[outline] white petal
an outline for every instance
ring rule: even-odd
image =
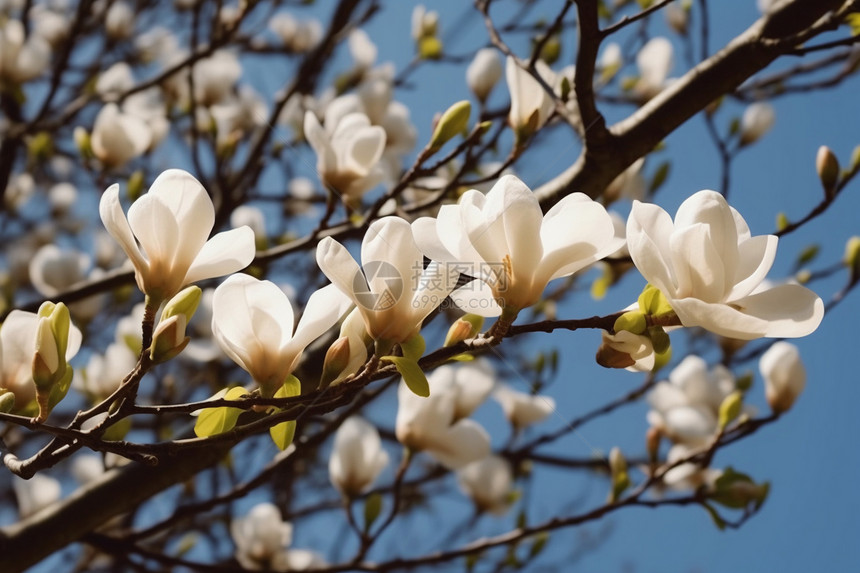
[[[317,245],[316,258],[318,265],[325,275],[346,295],[356,301],[355,296],[356,276],[362,276],[361,269],[345,247],[330,237],[326,237]],[[365,293],[367,288],[366,281],[363,286]]]
[[[735,271],[734,286],[726,298],[727,301],[732,301],[748,295],[762,283],[773,264],[776,254],[778,238],[772,235],[762,235],[760,236],[752,237],[739,244],[739,261]]]
[[[103,194],[100,200],[99,209],[100,216],[106,229],[110,234],[120,245],[132,262],[136,269],[145,269],[149,266],[140,251],[119,200],[119,184],[113,184]]]
[[[450,296],[456,306],[465,312],[485,317],[495,317],[501,315],[502,309],[496,301],[492,288],[483,281],[479,280],[473,280],[454,290],[450,294]]]
[[[769,337],[792,338],[805,336],[815,331],[823,319],[824,313],[824,305],[822,300],[811,290],[800,285],[786,284],[737,300],[736,304],[741,306],[743,312],[767,322],[765,336]]]
[[[656,205],[634,201],[627,225],[626,233],[629,252],[634,263],[639,271],[647,281],[671,298],[674,294],[676,283],[670,257],[671,250],[669,242],[674,226],[669,214]]]
[[[711,227],[699,223],[675,230],[670,240],[672,262],[676,273],[677,283],[676,297],[694,297],[707,302],[722,302],[729,291],[731,285],[726,285],[726,271],[723,266],[723,261],[710,235]]]
[[[205,243],[190,266],[185,277],[184,284],[189,284],[202,280],[221,276],[236,272],[248,266],[254,258],[255,252],[255,242],[254,233],[247,225],[239,228],[219,233],[214,236]]]
[[[449,428],[429,452],[443,465],[450,469],[457,469],[490,454],[490,439],[488,434],[482,426],[473,420],[463,418]]]
[[[312,342],[318,338],[338,322],[353,304],[352,300],[347,296],[335,285],[331,284],[316,291],[310,296],[298,325],[292,338],[283,350],[286,355],[298,355]]]
[[[752,315],[745,310],[742,312],[726,304],[704,302],[695,298],[685,298],[683,299],[670,299],[669,301],[683,325],[689,327],[699,326],[711,332],[726,337],[744,340],[749,340],[765,336],[769,328],[767,321]]]

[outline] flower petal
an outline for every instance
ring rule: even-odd
[[[735,301],[745,313],[767,322],[765,336],[769,337],[792,338],[805,336],[815,331],[823,319],[824,313],[824,302],[810,289],[797,284],[784,284]]]
[[[454,290],[450,294],[450,296],[456,306],[465,312],[485,317],[495,317],[501,315],[502,309],[495,299],[495,295],[491,287],[483,281],[479,280],[473,280]]]
[[[142,254],[133,234],[119,200],[119,184],[113,184],[103,194],[100,200],[99,209],[100,216],[107,231],[120,245],[138,271],[148,269],[148,263]]]
[[[676,278],[668,256],[671,251],[669,242],[674,226],[669,214],[656,205],[634,201],[627,225],[626,233],[629,252],[634,264],[646,280],[661,291],[668,297],[673,297],[676,290]]]
[[[675,311],[683,325],[687,327],[698,326],[721,336],[744,340],[751,340],[765,336],[769,328],[766,321],[758,317],[749,314],[747,310],[742,311],[725,304],[705,302],[694,298],[686,298],[682,299],[669,299],[670,304]]]
[[[221,276],[236,272],[248,266],[255,257],[255,240],[254,233],[247,225],[239,228],[219,233],[215,235],[205,243],[191,264],[186,274],[183,284],[190,284],[202,280]]]

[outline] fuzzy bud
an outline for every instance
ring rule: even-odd
[[[817,152],[816,161],[816,170],[823,187],[826,197],[832,198],[834,192],[839,179],[840,166],[838,160],[831,150],[826,146],[821,146]]]

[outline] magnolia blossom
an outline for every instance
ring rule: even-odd
[[[298,20],[286,12],[280,12],[269,19],[269,27],[279,38],[288,51],[299,53],[307,52],[316,46],[322,38],[323,32],[322,25],[316,18],[303,21]]]
[[[23,519],[60,500],[61,494],[61,485],[58,479],[40,473],[27,480],[14,476],[12,478],[12,484],[18,504],[19,516]]]
[[[806,371],[800,357],[798,348],[793,344],[782,341],[777,341],[760,357],[759,368],[765,383],[765,396],[772,410],[779,413],[789,410],[806,385]]]
[[[552,95],[532,76],[530,72],[521,68],[513,57],[507,56],[505,72],[511,100],[508,122],[515,131],[522,137],[527,137],[546,123],[554,107],[554,101]],[[537,73],[551,88],[556,82],[555,75],[546,63],[541,60],[537,60],[535,67]]]
[[[215,289],[213,300],[212,329],[214,339],[229,357],[252,376],[265,395],[272,396],[293,372],[305,348],[335,324],[352,303],[331,285],[315,292],[310,298],[299,322],[294,331],[294,311],[286,294],[272,282],[258,280],[244,273],[231,276]]]
[[[108,37],[114,40],[122,40],[131,37],[134,32],[135,20],[135,11],[129,4],[123,1],[116,1],[111,4],[106,13],[104,24]]]
[[[466,73],[466,78],[467,84],[478,100],[484,103],[495,85],[501,78],[503,71],[500,59],[497,51],[492,48],[483,48],[477,51],[474,58],[467,68]]]
[[[226,231],[209,238],[215,219],[214,207],[204,188],[193,176],[183,170],[171,169],[158,176],[147,193],[132,204],[127,219],[119,200],[119,186],[115,183],[102,194],[99,209],[101,218],[107,230],[121,246],[134,265],[137,284],[144,293],[156,300],[167,300],[185,286],[194,282],[235,272],[249,265],[255,254],[253,231],[247,227]]]
[[[313,113],[309,111],[305,113],[304,128],[305,136],[317,155],[317,170],[326,186],[338,193],[343,195],[348,203],[357,203],[363,194],[381,182],[383,175],[382,169],[378,164],[384,150],[386,138],[384,129],[378,126],[372,126],[368,117],[360,112],[346,115],[335,125],[328,124],[323,128]]]
[[[92,354],[85,369],[75,373],[72,384],[75,389],[91,398],[94,403],[105,399],[118,389],[124,379],[134,368],[137,362],[137,356],[124,341],[117,341],[110,344],[103,354]],[[140,328],[139,322],[136,328]]]
[[[457,472],[458,482],[463,492],[471,498],[480,511],[487,511],[496,515],[504,515],[510,505],[513,482],[513,475],[510,465],[506,459],[495,455],[491,455],[467,465]]]
[[[775,121],[775,113],[773,108],[768,102],[755,102],[746,108],[741,118],[739,131],[741,145],[745,145],[750,144],[756,141],[768,132],[772,127]]]
[[[105,99],[110,99],[111,96],[115,96],[129,90],[133,87],[135,82],[131,66],[126,62],[120,61],[107,68],[97,79],[95,87],[96,92]]]
[[[650,40],[641,48],[636,57],[640,77],[634,89],[644,99],[649,99],[658,93],[665,87],[667,79],[673,65],[673,48],[671,42],[666,37],[655,37]]]
[[[15,393],[15,411],[26,411],[36,398],[36,389],[33,377],[33,365],[40,319],[37,314],[16,309],[11,311],[0,327],[0,387]],[[69,331],[68,343],[65,356],[66,362],[74,357],[80,348],[82,339],[81,331],[72,324]]]
[[[398,408],[395,426],[396,437],[401,443],[415,451],[426,451],[441,464],[451,469],[457,469],[490,454],[490,439],[483,427],[473,420],[458,416],[458,414],[468,415],[478,404],[446,375],[439,375],[435,372],[428,377],[430,396],[425,398],[416,395],[402,381],[398,389]]]
[[[150,148],[152,141],[152,133],[145,121],[133,115],[122,112],[116,104],[110,103],[105,105],[96,117],[90,140],[93,154],[105,165],[109,167],[118,167],[141,155]]]
[[[663,484],[674,490],[695,490],[703,486],[712,486],[722,474],[721,470],[710,468],[704,468],[694,462],[686,462],[669,469],[663,476]],[[681,460],[688,458],[702,450],[682,443],[677,443],[670,448],[667,454],[666,464],[671,465]]]
[[[652,342],[649,337],[635,334],[629,331],[622,330],[614,334],[602,330],[602,343],[601,350],[598,354],[598,362],[602,365],[609,367],[624,367],[627,371],[640,372],[650,372],[655,366],[655,355]],[[612,352],[603,351],[605,347],[611,348]],[[602,356],[607,362],[600,362]]]
[[[603,81],[607,81],[613,77],[623,65],[623,55],[621,47],[618,43],[612,42],[608,42],[603,48],[597,64],[601,72],[601,77]]]
[[[29,264],[29,275],[34,288],[47,298],[55,297],[66,289],[88,278],[88,270],[91,266],[91,259],[87,254],[73,249],[61,249],[55,245],[49,244],[39,248],[33,256]],[[89,320],[101,311],[105,299],[101,296],[92,296],[85,299],[72,303],[68,306],[75,316],[82,319]],[[89,276],[96,279],[99,275],[100,271],[96,268]]]
[[[389,457],[386,451],[382,449],[381,442],[378,432],[374,426],[361,418],[354,416],[344,421],[336,433],[332,452],[329,461],[329,475],[334,486],[343,494],[349,497],[354,497],[368,489],[388,463]]]
[[[359,28],[352,30],[348,38],[348,45],[350,53],[355,63],[355,66],[359,72],[365,71],[372,67],[377,58],[378,50],[376,46],[365,31]]]
[[[526,427],[544,420],[555,410],[555,400],[550,396],[528,394],[514,390],[506,385],[499,385],[493,393],[494,399],[499,402],[507,419],[516,430],[520,430]]]
[[[209,106],[224,101],[231,93],[242,72],[242,68],[237,56],[232,52],[224,50],[218,50],[209,57],[199,60],[193,68],[194,80],[194,96],[196,101],[205,106]]]
[[[766,288],[762,283],[775,258],[778,239],[773,235],[752,236],[746,223],[739,213],[728,205],[722,195],[713,191],[700,191],[682,203],[674,220],[659,206],[635,201],[627,225],[628,248],[633,261],[645,279],[663,293],[685,327],[699,326],[722,336],[745,340],[763,337],[801,337],[813,332],[823,319],[824,303],[809,289],[793,283]]]
[[[314,553],[306,550],[288,549],[292,542],[292,525],[283,521],[280,512],[277,507],[270,503],[262,503],[253,507],[244,518],[235,518],[231,523],[230,532],[236,547],[235,557],[242,567],[252,570],[294,571],[323,566],[325,562]]]
[[[646,399],[652,407],[647,416],[649,423],[675,442],[683,443],[692,446],[706,446],[718,430],[718,415],[720,404],[736,387],[734,375],[722,365],[716,365],[709,371],[706,362],[698,356],[688,355],[671,372],[668,380],[657,383]]]
[[[22,83],[38,77],[48,66],[51,54],[49,44],[40,36],[33,34],[25,38],[25,32],[23,24],[18,20],[11,18],[0,24],[0,78],[14,83]]]
[[[413,223],[416,240],[423,253],[431,259],[456,265],[479,280],[470,282],[452,293],[452,298],[459,307],[468,312],[485,316],[498,316],[504,310],[514,313],[538,302],[548,282],[556,278],[571,275],[617,250],[624,241],[616,238],[612,222],[604,207],[580,192],[566,196],[543,215],[538,201],[529,188],[514,175],[506,175],[501,178],[486,195],[476,190],[466,191],[458,205],[442,205],[436,218],[420,218]]]
[[[319,243],[316,255],[318,265],[330,280],[344,293],[354,301],[363,318],[368,335],[375,340],[393,344],[404,342],[417,333],[424,318],[446,298],[456,285],[459,273],[456,269],[433,263],[424,268],[422,255],[417,246],[409,223],[397,217],[384,217],[371,224],[363,239],[361,250],[362,269],[343,245],[328,236]]]

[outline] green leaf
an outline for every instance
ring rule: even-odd
[[[628,331],[637,334],[642,334],[647,327],[646,318],[644,314],[640,311],[628,311],[617,318],[614,324],[613,329],[616,333],[622,331]]]
[[[450,358],[450,360],[464,362],[469,362],[474,360],[476,358],[472,355],[467,353],[462,353],[454,356]]]
[[[639,308],[641,312],[656,316],[662,316],[674,312],[667,300],[661,291],[652,285],[648,284],[643,290],[638,299]]]
[[[238,408],[227,407],[206,408],[201,410],[197,418],[194,428],[195,434],[199,437],[207,437],[228,431],[234,427],[242,410]],[[224,394],[223,398],[227,400],[237,400],[248,393],[241,387],[233,387]]]
[[[809,263],[816,258],[820,251],[820,247],[816,244],[812,244],[803,249],[798,256],[796,263],[796,268]]]
[[[394,364],[398,372],[400,373],[409,389],[418,396],[427,397],[431,394],[428,381],[424,373],[416,361],[405,357],[385,356],[380,359],[385,360]]]
[[[549,539],[549,532],[545,531],[541,532],[534,536],[534,541],[529,551],[529,558],[533,558],[537,556],[542,552],[546,545]]]
[[[381,512],[382,504],[382,497],[380,493],[375,492],[366,497],[364,508],[364,524],[365,532],[369,531],[372,525],[379,516]]]
[[[401,349],[404,357],[415,362],[422,356],[426,348],[426,344],[423,338],[420,334],[417,334],[400,344]]]
[[[701,506],[707,511],[714,523],[720,531],[725,530],[726,524],[715,508],[708,504],[702,501]]]
[[[850,26],[852,36],[860,35],[860,12],[854,12],[846,15],[845,18],[845,22]]]
[[[291,375],[286,379],[284,383],[275,393],[273,397],[276,398],[287,398],[299,396],[301,392],[301,383],[295,376]]]
[[[296,426],[296,420],[290,420],[278,424],[270,428],[270,436],[277,447],[282,451],[286,449],[292,442],[295,434]]]
[[[655,193],[665,182],[669,175],[671,166],[669,162],[667,161],[660,164],[657,168],[652,178],[648,191],[648,195]]]

